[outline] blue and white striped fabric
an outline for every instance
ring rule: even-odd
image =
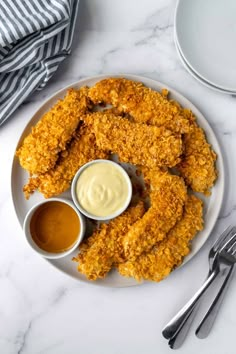
[[[0,0],[0,126],[13,112],[33,91],[42,89],[57,69],[61,61],[70,53],[73,35],[78,9],[79,0]]]

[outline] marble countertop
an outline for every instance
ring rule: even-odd
[[[150,354],[171,352],[161,334],[161,329],[167,322],[198,288],[206,276],[207,268],[207,254],[213,241],[230,223],[234,223],[236,207],[236,190],[233,185],[236,175],[236,161],[235,157],[236,141],[236,98],[215,92],[203,86],[188,74],[178,59],[173,40],[173,16],[176,0],[147,0],[143,1],[127,0],[81,0],[72,53],[62,65],[44,90],[35,93],[25,101],[12,117],[0,130],[0,156],[1,176],[0,199],[1,238],[0,257],[0,354],[70,354],[74,353],[89,354]],[[10,194],[10,183],[11,165],[16,143],[25,125],[46,97],[68,84],[85,77],[100,74],[115,74],[126,73],[142,75],[163,82],[177,90],[194,103],[205,116],[216,133],[223,150],[227,178],[224,204],[212,235],[198,254],[186,265],[158,284],[148,284],[130,288],[116,289],[91,286],[74,280],[59,272],[38,256],[33,253],[23,240],[23,235],[14,212]],[[233,354],[235,344],[236,309],[234,301],[236,292],[236,281],[232,283],[211,335],[205,340],[196,339],[193,328],[180,352],[184,354],[210,353],[219,354]],[[204,305],[194,324],[195,328],[204,310]]]

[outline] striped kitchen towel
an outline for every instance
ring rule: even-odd
[[[79,0],[0,0],[0,125],[7,120],[13,112],[33,91],[42,89],[57,69],[61,61],[70,53],[73,35],[78,9]]]

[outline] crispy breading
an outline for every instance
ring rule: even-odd
[[[163,90],[163,94],[146,87],[142,83],[122,78],[109,78],[99,82],[89,89],[89,96],[94,103],[97,104],[102,103],[111,104],[118,108],[120,112],[129,113],[135,122],[150,124],[150,125],[163,126],[172,131],[181,133],[188,132],[189,128],[189,121],[182,113],[181,107],[167,100],[167,90]]]
[[[127,231],[131,228],[133,223],[142,217],[144,210],[144,206],[142,202],[140,202],[135,207],[131,207],[125,212],[123,214],[112,220],[107,224],[101,224],[100,228],[93,233],[94,234],[81,243],[80,248],[80,252],[77,257],[72,260],[79,262],[78,271],[85,275],[88,279],[93,280],[100,278],[104,278],[111,268],[114,262],[117,262],[121,260],[122,253],[122,249],[120,240]]]
[[[180,156],[182,153],[182,142],[181,135],[177,133],[174,134],[169,130],[164,127],[149,126],[144,124],[134,123],[124,118],[102,112],[85,115],[84,121],[91,126],[91,128],[95,133],[97,145],[102,149],[106,149],[111,150],[112,153],[118,153],[120,161],[152,167],[163,166],[174,167],[180,160]]]
[[[24,187],[24,192],[27,199],[36,189],[43,194],[45,198],[47,198],[61,194],[68,189],[75,174],[82,165],[92,160],[102,158],[108,158],[108,153],[98,148],[94,134],[91,132],[89,127],[81,126],[67,150],[63,152],[60,159],[55,167],[44,174],[41,174],[36,177],[31,177],[28,182]]]
[[[71,139],[80,121],[81,115],[85,114],[91,104],[88,95],[88,88],[84,87],[79,90],[69,89],[64,99],[57,102],[40,120],[32,129],[31,133],[25,138],[21,147],[17,150],[16,154],[19,158],[21,166],[32,174],[44,173],[55,166],[58,157],[58,153],[66,149],[68,143]]]
[[[183,179],[175,175],[171,175],[167,172],[162,172],[153,170],[149,172],[149,176],[151,184],[151,189],[150,196],[151,206],[141,219],[136,222],[124,237],[122,242],[124,249],[124,255],[126,260],[134,260],[144,252],[148,252],[157,242],[162,240],[179,219],[182,217],[183,207],[187,197],[187,191]]]
[[[185,180],[186,184],[190,186],[194,191],[209,194],[209,190],[213,185],[217,177],[217,173],[215,165],[216,158],[216,154],[208,143],[205,136],[203,129],[199,127],[192,117],[189,133],[184,134],[183,138],[183,142],[185,147],[183,156],[181,161],[178,165],[177,168]],[[191,120],[192,113],[186,110],[186,114],[189,114]]]
[[[176,267],[182,263],[183,259],[190,251],[190,242],[199,230],[200,231],[203,227],[203,221],[202,216],[203,210],[202,201],[194,196],[189,196],[185,205],[182,219],[177,223],[164,240],[156,244],[150,252],[143,254],[133,262],[129,261],[118,265],[118,269],[121,275],[128,277],[133,277],[139,281],[142,279],[154,281],[160,281],[167,276]]]
[[[168,99],[168,92],[165,88],[160,92],[155,91],[138,82],[122,78],[111,78],[100,81],[92,88],[70,89],[64,99],[59,101],[49,112],[45,114],[25,139],[16,154],[19,158],[21,166],[30,172],[30,178],[23,190],[27,199],[36,189],[47,198],[61,194],[68,189],[75,174],[82,165],[97,158],[108,158],[111,153],[117,154],[120,161],[133,164],[143,176],[146,188],[140,194],[140,199],[145,200],[145,209],[143,200],[106,224],[104,223],[79,245],[80,253],[73,260],[78,263],[78,270],[90,280],[94,280],[105,277],[112,267],[117,267],[121,275],[139,280],[144,279],[154,281],[159,281],[166,277],[173,269],[182,263],[183,259],[190,251],[192,239],[203,226],[203,206],[201,200],[194,196],[187,196],[187,186],[198,192],[208,193],[217,176],[215,165],[216,155],[207,141],[203,131],[197,124],[196,119],[190,110],[182,108],[179,103]],[[181,176],[173,175],[177,170]],[[104,104],[113,104],[106,108]],[[176,170],[168,170],[172,166]],[[94,106],[101,103],[102,107]]]

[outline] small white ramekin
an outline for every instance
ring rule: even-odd
[[[114,218],[118,216],[125,211],[130,203],[132,196],[132,184],[130,179],[127,173],[120,165],[115,162],[114,162],[110,160],[98,159],[89,162],[85,164],[78,170],[73,179],[71,187],[71,193],[73,201],[76,206],[80,211],[83,214],[87,217],[94,220],[103,221],[109,220]],[[128,189],[128,193],[126,201],[123,207],[121,208],[116,212],[112,214],[105,216],[96,216],[90,213],[83,208],[80,204],[77,198],[76,191],[76,187],[77,181],[80,176],[85,169],[93,164],[101,163],[105,163],[103,162],[110,164],[114,166],[121,172],[125,179],[127,183]]]
[[[73,202],[69,200],[61,198],[50,198],[50,199],[40,202],[33,206],[28,212],[25,218],[23,226],[23,229],[25,236],[27,242],[34,251],[42,256],[46,258],[53,259],[58,259],[66,256],[73,252],[78,246],[81,242],[83,238],[85,233],[86,225],[85,220],[83,216],[75,206]],[[70,206],[76,213],[79,219],[80,223],[80,229],[76,243],[69,249],[63,252],[55,253],[48,252],[40,248],[34,241],[31,235],[30,228],[30,223],[33,215],[38,208],[38,207],[42,205],[54,201],[64,203]]]

